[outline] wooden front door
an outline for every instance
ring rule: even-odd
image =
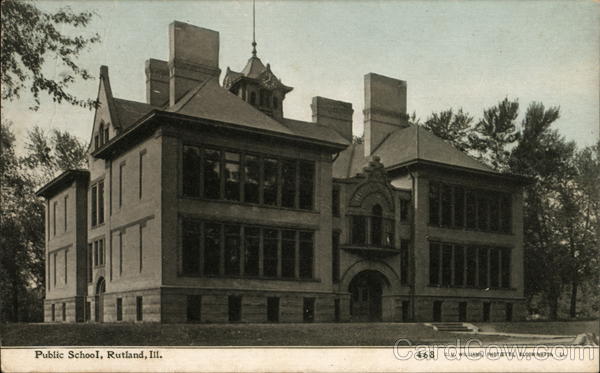
[[[351,311],[352,321],[364,322],[371,321],[381,321],[382,311],[382,287],[380,279],[376,276],[366,273],[368,274],[360,274],[350,283],[350,291],[352,295],[351,304]]]

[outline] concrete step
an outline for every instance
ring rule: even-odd
[[[431,327],[436,331],[453,332],[475,332],[479,329],[473,325],[469,323],[455,322],[437,322],[435,323],[427,323],[424,325]]]

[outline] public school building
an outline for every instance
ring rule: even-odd
[[[195,322],[500,321],[524,318],[522,177],[495,172],[426,131],[407,122],[407,82],[371,73],[364,76],[364,142],[352,143],[352,104],[322,97],[312,98],[312,122],[285,118],[284,99],[291,91],[254,52],[241,72],[227,69],[220,83],[219,33],[177,21],[169,27],[170,49],[168,61],[149,59],[146,63],[146,103],[113,97],[107,67],[101,67],[98,100],[88,152],[89,169],[66,171],[37,192],[46,199],[46,277],[45,322]]]

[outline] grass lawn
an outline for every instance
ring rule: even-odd
[[[321,324],[166,324],[22,324],[0,324],[1,344],[7,346],[98,346],[106,345],[117,346],[393,346],[396,340],[403,338],[409,339],[413,345],[420,344],[455,343],[459,339],[464,342],[472,338],[477,338],[484,343],[501,342],[510,342],[511,338],[504,336],[475,335],[438,332],[421,324],[383,323]],[[525,323],[500,323],[476,324],[486,331],[513,332],[543,334],[575,334],[592,331],[598,332],[597,322],[579,322],[557,323],[529,322]]]

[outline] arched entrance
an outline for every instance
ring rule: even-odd
[[[352,321],[382,321],[382,297],[383,289],[387,282],[387,280],[380,272],[372,270],[366,270],[357,274],[350,283],[349,288],[351,295],[350,309]]]
[[[95,322],[104,322],[103,315],[103,305],[105,289],[105,281],[103,277],[100,277],[97,282],[96,288],[95,299]]]

